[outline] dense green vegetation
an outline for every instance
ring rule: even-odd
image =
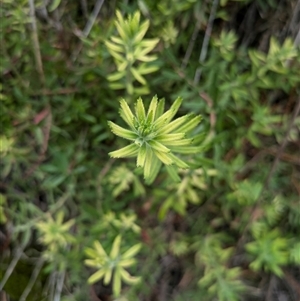
[[[0,153],[1,158],[0,211],[1,274],[0,287],[4,300],[59,301],[113,300],[126,301],[170,301],[299,300],[300,230],[300,138],[300,71],[299,0],[243,0],[237,1],[219,0],[141,0],[135,1],[3,0],[1,4],[1,120]]]

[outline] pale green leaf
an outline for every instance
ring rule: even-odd
[[[161,134],[165,134],[169,133],[173,131],[180,126],[192,118],[193,115],[194,117],[194,114],[189,114],[191,115],[185,115],[181,117],[176,119],[173,121],[159,128],[158,131]]]
[[[122,259],[126,259],[134,257],[139,251],[140,250],[142,245],[141,244],[137,244],[135,245],[129,249],[122,255]]]
[[[113,285],[113,293],[115,297],[118,297],[120,295],[121,289],[121,282],[120,267],[117,267],[114,274]]]
[[[110,258],[112,259],[116,259],[118,255],[120,250],[121,240],[121,235],[118,235],[115,239],[113,243],[112,248],[110,254]]]
[[[150,20],[147,20],[145,21],[141,24],[139,28],[139,32],[136,35],[133,40],[133,43],[138,43],[142,40],[146,33],[149,27],[150,22],[148,21]]]
[[[174,117],[178,110],[182,102],[182,98],[180,97],[178,97],[172,105],[170,109],[160,116],[154,123],[158,128],[164,124],[166,124],[170,122],[173,117]],[[182,132],[184,131],[179,131]]]
[[[151,140],[147,141],[147,144],[151,146],[151,148],[152,148],[157,151],[159,152],[166,153],[170,152],[170,149],[169,149],[159,142],[154,140]]]
[[[196,116],[191,120],[185,124],[176,129],[176,132],[181,132],[182,134],[182,132],[186,133],[192,130],[201,122],[202,118],[199,114],[198,116]]]
[[[122,83],[110,83],[109,85],[111,89],[116,90],[124,89],[125,87],[126,86]]]
[[[165,145],[169,147],[170,146],[184,146],[191,145],[193,141],[193,138],[187,138],[185,139],[176,140],[165,142],[163,142]]]
[[[152,56],[148,56],[144,55],[145,56],[138,56],[138,60],[145,62],[151,62],[156,60],[157,58],[157,56],[153,55]]]
[[[157,151],[154,150],[154,152],[158,159],[163,163],[167,165],[169,165],[174,163],[170,155],[172,153],[164,153]]]
[[[171,134],[162,134],[155,137],[155,140],[163,144],[168,144],[166,143],[171,142],[183,139],[185,137],[185,133],[173,133]]]
[[[141,98],[138,98],[135,104],[135,110],[137,119],[138,117],[139,122],[141,122],[145,121],[146,115],[144,106],[143,102]]]
[[[127,139],[133,141],[137,138],[138,138],[138,135],[134,132],[130,130],[125,129],[110,121],[108,121],[108,123],[110,127],[112,132],[116,135],[125,139]]]
[[[88,282],[89,284],[93,284],[98,281],[102,279],[105,273],[105,270],[102,269],[98,271],[88,278]]]
[[[132,74],[137,81],[143,85],[147,84],[146,83],[146,82],[145,78],[141,75],[139,73],[133,66],[131,69],[130,67],[130,70]]]
[[[137,261],[133,258],[130,258],[126,259],[121,259],[118,264],[119,266],[124,268],[129,267],[135,264],[136,262]]]
[[[119,80],[124,77],[125,77],[125,72],[121,72],[123,71],[119,72],[116,72],[111,74],[107,76],[108,81],[115,81]]]
[[[112,274],[113,269],[111,268],[110,268],[106,269],[106,270],[103,282],[104,282],[105,285],[108,285],[109,284],[111,280]]]
[[[152,169],[152,158],[154,154],[153,153],[152,149],[149,147],[147,147],[146,157],[144,165],[144,176],[145,180],[146,180],[151,177]]]
[[[192,154],[199,153],[205,149],[203,147],[191,146],[170,146],[170,148],[172,152],[176,152],[182,154]]]
[[[159,100],[158,103],[156,112],[155,117],[155,119],[157,119],[163,114],[165,105],[165,99],[163,98]]]
[[[114,158],[117,158],[128,157],[136,155],[138,152],[139,147],[135,144],[131,144],[127,146],[115,151],[109,153],[110,156]]]
[[[121,53],[125,52],[123,47],[120,46],[115,44],[108,41],[106,41],[105,44],[109,50],[110,51],[121,52]]]
[[[152,73],[158,70],[159,70],[160,67],[158,66],[150,66],[146,65],[142,66],[142,63],[137,69],[139,73],[143,75]]]
[[[178,167],[186,169],[189,168],[189,165],[180,159],[176,156],[174,154],[170,153],[169,155],[171,159]]]
[[[94,247],[97,252],[99,256],[104,256],[106,257],[107,255],[105,251],[99,241],[94,241]]]
[[[150,122],[152,123],[155,117],[158,101],[158,99],[156,95],[152,98],[152,99],[148,109],[147,115],[147,119],[149,119],[149,123]],[[151,113],[151,117],[150,119],[150,115]]]
[[[118,44],[124,45],[124,44],[123,40],[117,37],[113,36],[111,38],[112,41]]]
[[[109,50],[111,51],[109,51],[112,56],[117,60],[121,62],[126,61],[126,64],[128,64],[128,63],[123,56],[122,56],[118,53],[111,49]]]
[[[120,274],[123,281],[128,284],[131,285],[137,284],[141,279],[140,277],[134,277],[130,275],[127,271],[121,268],[120,269]]]
[[[127,124],[133,129],[135,128],[134,126],[133,119],[134,121],[134,116],[126,101],[123,98],[120,102],[121,107],[120,114],[120,115]]]
[[[153,156],[152,159],[152,163],[151,161],[152,167],[152,171],[151,175],[146,181],[146,182],[148,185],[152,184],[152,183],[155,179],[161,167],[162,163],[156,156]]]
[[[147,144],[143,143],[138,152],[137,163],[137,167],[139,167],[139,166],[143,167],[145,162],[146,156],[146,145]]]

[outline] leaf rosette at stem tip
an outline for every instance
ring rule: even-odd
[[[188,135],[201,121],[202,117],[200,115],[188,114],[173,120],[182,102],[182,98],[178,97],[171,106],[170,109],[164,112],[165,100],[163,99],[158,100],[156,95],[152,99],[147,112],[146,112],[142,98],[138,98],[135,104],[135,110],[134,114],[124,99],[120,100],[120,115],[129,127],[128,130],[110,121],[108,123],[113,133],[132,142],[130,144],[118,150],[110,152],[109,155],[114,158],[137,157],[136,166],[143,168],[144,176],[147,183],[150,184],[154,181],[163,163],[167,166],[167,171],[170,175],[172,179],[179,180],[176,170],[177,167],[187,169],[189,165],[173,153],[185,154],[200,153],[201,147],[193,145],[193,141],[198,139],[189,138]]]

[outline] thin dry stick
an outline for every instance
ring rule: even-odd
[[[190,39],[188,47],[181,65],[182,70],[183,69],[185,69],[188,63],[190,57],[192,53],[193,48],[200,29],[201,22],[200,18],[199,18],[196,24],[193,32],[192,35],[191,39]]]
[[[64,271],[62,272],[61,272],[57,278],[56,284],[56,288],[53,301],[60,301],[62,290],[64,282],[66,272]]]
[[[94,24],[99,13],[104,2],[104,0],[98,0],[95,5],[92,13],[89,18],[83,31],[82,32],[82,37],[87,37],[89,34]],[[76,61],[77,57],[81,51],[82,47],[82,43],[80,46],[75,52],[72,57],[72,61]]]
[[[205,36],[203,42],[199,59],[199,63],[200,63],[204,62],[205,58],[206,58],[208,46],[211,35],[212,30],[215,17],[217,10],[219,0],[214,0],[213,4],[212,5],[210,15],[205,33]],[[202,71],[202,67],[198,67],[195,74],[194,80],[194,84],[197,85],[199,83]]]
[[[28,0],[30,9],[30,14],[32,29],[33,47],[37,70],[41,78],[41,82],[44,84],[45,83],[45,79],[43,69],[43,67],[41,55],[39,42],[37,29],[35,11],[34,0]]]
[[[38,261],[37,265],[36,265],[34,270],[28,283],[19,300],[20,301],[26,301],[26,299],[31,291],[33,286],[34,285],[42,267],[44,263],[44,259],[42,258],[41,257]]]
[[[0,291],[2,290],[6,283],[13,271],[21,256],[26,246],[26,244],[23,244],[22,246],[16,249],[14,257],[11,262],[8,268],[7,269],[5,274],[0,284]]]

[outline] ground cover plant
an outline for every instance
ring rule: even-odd
[[[0,295],[3,300],[54,301],[88,300],[169,301],[300,300],[300,273],[300,163],[299,159],[300,139],[300,37],[299,2],[292,0],[189,1],[177,0],[152,1],[148,0],[131,1],[5,0],[1,4],[1,131],[0,140],[1,172],[0,195]]]

